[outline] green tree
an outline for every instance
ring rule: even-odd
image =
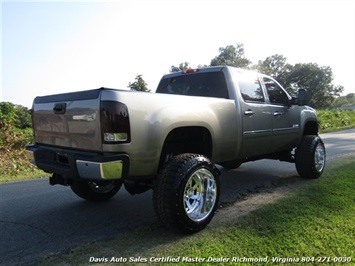
[[[347,106],[348,105],[348,101],[346,97],[344,96],[339,96],[341,97],[337,97],[334,101],[333,105],[334,107],[338,107]]]
[[[287,78],[293,66],[285,62],[288,60],[283,55],[277,54],[265,58],[267,59],[263,60],[259,60],[257,65],[254,66],[253,69],[257,70],[257,71],[270,76],[277,80],[290,94],[296,94],[296,88],[295,88],[291,86],[286,87],[287,83]]]
[[[348,102],[350,103],[348,104],[355,104],[355,93],[350,93],[345,96],[346,97]]]
[[[131,83],[130,81],[128,87],[130,90],[135,91],[150,92],[150,91],[147,86],[148,86],[147,84],[142,77],[142,75],[137,75],[135,79],[135,82]]]
[[[0,120],[3,124],[4,123],[14,124],[16,119],[16,115],[15,108],[14,104],[13,104],[9,102],[0,102]]]
[[[355,93],[350,93],[345,96],[340,96],[335,99],[334,103],[334,107],[352,106],[355,105]]]
[[[219,48],[219,50],[220,54],[213,59],[211,61],[210,65],[213,66],[224,65],[237,67],[242,68],[249,68],[251,61],[245,57],[244,52],[244,45],[238,42],[236,46],[230,45],[227,46],[223,48],[223,47]]]
[[[331,69],[329,66],[325,66],[321,67],[314,63],[310,63],[306,64],[301,63],[293,66],[287,76],[285,80],[285,86],[291,88],[295,89],[302,88],[307,89],[308,93],[309,105],[315,108],[323,108],[331,106],[336,96],[339,96],[343,90],[343,86],[335,86],[332,84],[333,78],[333,74]]]
[[[287,59],[283,56],[284,55],[276,54],[266,58],[265,60],[259,60],[257,65],[253,68],[260,72],[264,74],[268,75],[272,77],[282,84],[286,84],[286,78],[290,72],[292,68],[292,65],[286,63]]]
[[[188,62],[182,62],[184,63],[180,63],[179,66],[176,66],[172,65],[170,69],[170,73],[183,71],[187,71],[186,70],[191,68]]]
[[[209,67],[208,65],[204,64],[205,65],[199,64],[197,68],[200,69],[204,68]]]
[[[14,126],[17,122],[19,117],[16,113],[18,107],[13,104],[8,102],[0,102],[0,151],[1,155],[0,166],[0,173],[5,174],[15,175],[21,172],[26,169],[35,169],[31,165],[26,157],[25,150],[25,145],[31,143],[33,140],[32,130],[30,129],[20,130]]]
[[[20,129],[31,128],[32,125],[31,110],[30,110],[26,107],[19,105],[15,105],[16,120],[15,121],[15,127]]]

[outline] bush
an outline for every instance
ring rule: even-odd
[[[319,121],[321,130],[326,130],[330,129],[330,130],[347,128],[354,127],[355,127],[355,111],[351,110],[319,110],[318,109],[317,114]]]
[[[29,128],[22,130],[15,128],[11,123],[1,119],[0,124],[0,151],[2,155],[2,159],[0,163],[1,174],[6,175],[17,175],[23,172],[29,171],[33,172],[35,168],[28,160],[26,156],[25,147],[28,144],[33,142],[32,130]]]

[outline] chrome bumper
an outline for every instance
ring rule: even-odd
[[[108,180],[120,180],[128,177],[130,163],[128,154],[103,153],[69,150],[56,147],[52,147],[39,145],[26,145],[26,154],[28,159],[39,168],[46,172],[56,174],[68,179]]]
[[[78,173],[81,178],[94,180],[121,179],[122,177],[123,162],[121,161],[101,162],[101,163],[89,161],[77,160],[76,162]]]

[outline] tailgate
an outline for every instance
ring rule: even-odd
[[[100,101],[101,89],[86,91],[39,97],[36,97],[33,104],[33,125],[36,144],[44,144],[57,146],[61,147],[76,148],[87,150],[99,150],[102,148],[100,122]]]

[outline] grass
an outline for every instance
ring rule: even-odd
[[[50,174],[46,173],[45,172],[38,169],[27,168],[22,170],[22,172],[18,174],[0,174],[0,184],[3,183],[14,182],[26,180],[33,179],[41,178],[50,176]]]
[[[54,255],[46,258],[41,265],[88,265],[91,258],[102,258],[109,261],[113,258],[117,260],[123,259],[130,260],[147,259],[149,264],[160,265],[164,262],[150,263],[151,258],[174,259],[180,260],[177,264],[183,264],[184,258],[191,261],[199,259],[204,261],[192,265],[213,265],[232,264],[232,260],[239,261],[238,265],[259,265],[255,260],[268,260],[267,264],[278,265],[291,261],[288,265],[298,264],[307,262],[311,265],[326,261],[328,265],[338,264],[333,260],[350,261],[355,261],[355,187],[354,176],[355,170],[354,157],[336,161],[329,165],[320,179],[307,182],[291,195],[257,210],[246,216],[222,222],[220,225],[208,228],[197,234],[189,236],[183,236],[169,232],[157,226],[141,228],[132,232],[123,233],[113,240],[105,242],[90,244],[75,249],[68,255]],[[105,263],[99,263],[95,265],[105,265]]]

